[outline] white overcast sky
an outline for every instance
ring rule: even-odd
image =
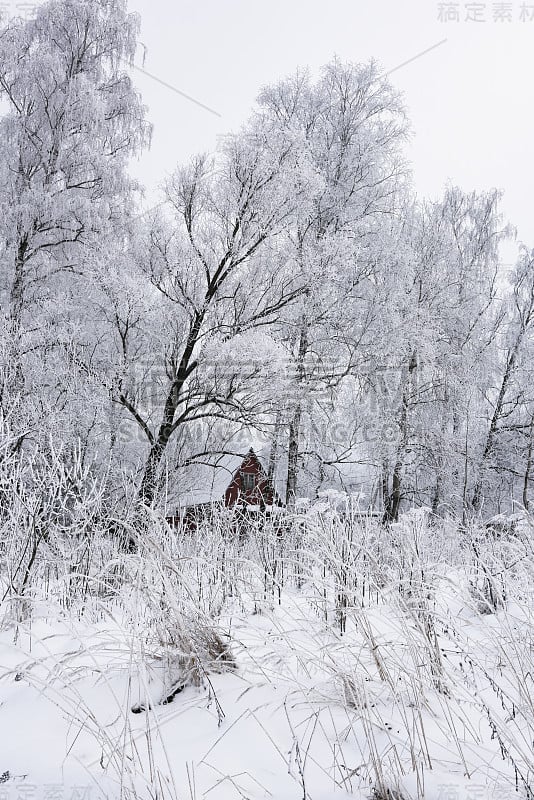
[[[145,52],[144,71],[133,69],[131,74],[145,101],[154,130],[152,147],[131,168],[147,188],[146,205],[157,202],[159,185],[177,164],[186,162],[194,153],[215,149],[218,136],[237,129],[248,117],[260,88],[306,66],[315,74],[335,56],[355,63],[375,58],[403,93],[412,125],[412,137],[406,152],[413,165],[415,188],[420,196],[437,197],[448,182],[466,189],[503,188],[502,212],[518,229],[518,239],[534,247],[534,220],[532,199],[534,174],[534,0],[440,2],[436,0],[278,0],[263,3],[253,0],[129,0],[129,8],[141,15],[141,41],[137,61],[139,68]],[[3,0],[0,4],[9,15],[28,14],[39,0]],[[445,7],[455,8],[460,21],[440,22]],[[503,259],[513,260],[516,246],[503,249]],[[214,110],[214,114],[180,95],[180,91]],[[466,19],[476,14],[484,21],[476,22]]]
[[[260,87],[294,71],[298,67],[309,66],[314,73],[335,55],[354,62],[376,58],[387,72],[446,39],[443,43],[393,72],[390,79],[404,94],[414,132],[408,154],[413,163],[416,189],[421,196],[437,196],[448,181],[467,189],[497,187],[505,190],[503,211],[517,227],[519,238],[534,246],[534,223],[531,200],[534,182],[533,103],[534,55],[534,2],[525,12],[523,1],[478,3],[483,22],[466,22],[469,3],[457,3],[460,22],[439,22],[440,3],[433,0],[296,0],[261,2],[253,0],[180,0],[131,0],[130,8],[140,14],[142,21],[141,39],[146,49],[145,70],[218,112],[218,117],[136,70],[133,75],[147,105],[154,130],[152,149],[132,168],[148,188],[150,199],[166,174],[196,152],[215,148],[218,135],[238,128],[250,112]],[[495,22],[493,17],[504,9],[511,10],[512,22]]]

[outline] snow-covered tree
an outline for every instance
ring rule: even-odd
[[[228,140],[216,160],[200,157],[187,168],[178,170],[166,185],[166,197],[174,215],[156,215],[131,252],[137,286],[121,295],[119,280],[108,315],[114,327],[116,378],[111,389],[115,400],[126,410],[144,435],[147,448],[138,496],[149,505],[158,493],[159,478],[169,444],[178,441],[185,426],[206,419],[227,418],[242,422],[265,409],[256,378],[263,365],[276,361],[276,345],[265,332],[283,308],[303,291],[300,276],[289,271],[276,250],[276,238],[285,227],[296,198],[294,188],[288,185],[291,179],[291,150],[272,146],[252,129]]]
[[[384,219],[394,213],[400,190],[405,180],[405,169],[400,156],[400,146],[406,135],[406,122],[400,98],[373,63],[362,65],[343,64],[336,60],[325,67],[319,80],[314,84],[307,74],[298,74],[264,90],[259,99],[258,125],[274,139],[286,142],[295,152],[300,181],[308,188],[296,207],[284,241],[288,259],[302,278],[306,289],[286,317],[285,343],[295,367],[294,393],[283,414],[288,429],[287,448],[288,469],[286,493],[287,502],[296,498],[305,405],[312,401],[314,389],[333,386],[365,357],[361,347],[372,320],[373,293],[372,274],[377,267]]]
[[[135,53],[138,19],[127,12],[123,0],[52,0],[37,8],[34,19],[12,19],[0,31],[0,98],[4,99],[6,111],[0,119],[0,134],[3,144],[0,167],[3,179],[0,189],[0,232],[2,247],[4,306],[18,349],[18,358],[35,344],[31,332],[40,327],[37,309],[61,299],[67,277],[83,272],[88,253],[97,241],[112,233],[132,204],[135,184],[127,172],[128,160],[148,142],[150,130],[144,118],[144,108],[123,66]],[[19,340],[25,330],[30,342]]]
[[[528,509],[530,484],[532,480],[533,420],[534,415],[531,366],[534,323],[534,254],[525,247],[510,278],[510,287],[503,300],[503,313],[499,334],[496,338],[491,371],[485,388],[484,425],[477,450],[477,457],[474,467],[475,477],[469,504],[473,511],[479,512],[487,495],[500,484],[504,485],[509,501],[512,497],[514,484],[519,483],[521,487],[520,502]]]
[[[396,520],[402,499],[428,504],[436,511],[444,504],[448,510],[458,511],[465,503],[472,447],[477,445],[477,430],[469,416],[479,407],[479,392],[484,392],[492,343],[498,323],[497,301],[497,280],[499,268],[499,243],[508,231],[502,224],[498,209],[499,194],[495,192],[467,194],[451,187],[440,201],[416,206],[404,212],[402,237],[406,245],[399,248],[399,261],[396,272],[400,279],[392,295],[395,308],[389,314],[390,341],[388,365],[398,372],[398,386],[394,402],[387,396],[388,409],[384,409],[398,429],[397,445],[384,454],[384,506],[386,519]]]

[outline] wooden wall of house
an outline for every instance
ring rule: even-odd
[[[249,452],[245,457],[240,467],[233,477],[225,493],[225,505],[230,506],[243,502],[253,505],[273,505],[273,492],[266,475],[257,457],[253,452]],[[243,482],[243,473],[254,474],[255,482],[254,488],[249,490],[245,489]]]

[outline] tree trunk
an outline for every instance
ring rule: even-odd
[[[290,508],[294,507],[297,493],[300,432],[302,413],[302,400],[299,395],[289,428],[288,453],[288,467],[286,489],[286,505]],[[308,348],[308,326],[306,320],[303,318],[301,325],[299,348],[297,360],[297,387],[300,387],[305,376],[305,366],[304,362]]]
[[[276,468],[278,460],[278,456],[280,443],[280,436],[282,421],[282,412],[278,409],[276,416],[272,438],[268,464],[267,477],[269,485],[273,491],[273,504],[275,500],[274,494],[275,490],[275,486]]]
[[[138,494],[138,500],[142,505],[149,506],[153,504],[159,487],[159,473],[162,459],[170,439],[177,427],[175,418],[177,410],[182,398],[182,391],[189,376],[196,366],[197,362],[192,359],[194,349],[197,343],[205,313],[205,309],[196,313],[191,325],[186,345],[182,355],[175,379],[171,385],[166,400],[162,420],[157,434],[152,443],[146,462]]]
[[[400,434],[400,442],[397,451],[397,456],[393,470],[391,491],[387,494],[385,505],[383,519],[383,523],[386,524],[397,521],[400,509],[402,498],[402,469],[404,461],[404,455],[408,439],[408,408],[410,399],[409,394],[412,384],[412,376],[417,366],[417,353],[414,351],[411,356],[408,366],[408,374],[403,388],[402,399],[401,416],[399,424]]]
[[[7,386],[11,394],[17,394],[21,392],[24,386],[24,378],[22,364],[21,343],[22,317],[24,306],[25,282],[25,266],[28,247],[28,238],[25,234],[19,241],[15,257],[13,281],[11,286],[9,308],[10,332],[10,354],[9,375]]]
[[[286,489],[286,505],[290,508],[294,508],[297,493],[298,471],[299,445],[299,437],[301,418],[301,404],[300,400],[291,420],[289,428],[288,455],[288,467]]]
[[[392,477],[392,487],[386,499],[383,520],[385,524],[398,521],[400,506],[402,498],[402,469],[403,463],[400,459],[395,462]]]
[[[525,471],[522,496],[522,500],[525,511],[529,512],[529,505],[528,492],[530,479],[533,463],[534,429],[534,412],[531,417],[531,420],[529,428],[529,441],[527,455],[527,461]]]
[[[13,331],[15,335],[20,331],[22,319],[22,313],[24,302],[24,270],[28,245],[28,239],[25,234],[19,241],[15,258],[13,283],[12,283],[10,295],[10,317]]]
[[[431,510],[434,516],[438,515],[439,508],[441,504],[442,490],[442,485],[441,474],[437,475],[433,494]]]
[[[162,425],[157,439],[151,447],[146,463],[138,495],[139,501],[146,506],[150,506],[154,501],[157,492],[159,480],[159,470],[164,453],[171,435],[169,426]]]
[[[524,330],[523,327],[519,332],[513,347],[508,356],[498,396],[490,423],[488,433],[479,466],[477,480],[475,484],[470,505],[473,511],[479,512],[482,506],[483,496],[485,466],[494,446],[499,421],[502,415],[505,398],[509,382],[513,375],[518,353],[523,338]]]
[[[383,462],[382,468],[381,481],[382,504],[383,506],[383,522],[386,518],[386,510],[388,505],[389,499],[389,467],[387,462]]]

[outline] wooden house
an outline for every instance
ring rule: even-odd
[[[262,513],[269,515],[274,507],[282,505],[268,477],[267,472],[252,446],[246,453],[224,454],[209,463],[191,464],[179,470],[177,479],[180,484],[178,491],[178,508],[173,516],[166,519],[173,525],[185,524],[189,527],[195,527],[198,521],[207,517],[215,510],[225,507],[248,514]]]

